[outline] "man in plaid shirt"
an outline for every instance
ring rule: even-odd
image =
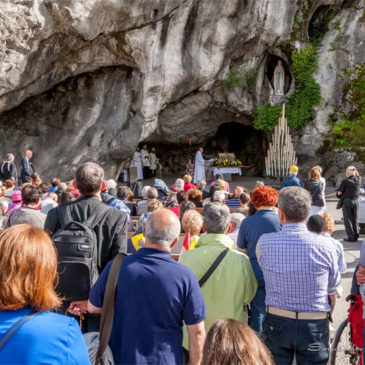
[[[295,353],[297,364],[326,364],[328,360],[329,337],[328,316],[330,309],[328,297],[328,288],[334,287],[339,275],[335,247],[329,238],[314,234],[308,231],[305,223],[311,207],[311,197],[307,191],[299,187],[288,187],[281,190],[279,197],[279,216],[283,231],[262,235],[257,246],[257,256],[259,264],[263,271],[266,290],[266,314],[263,324],[263,332],[265,343],[272,352],[276,365],[292,364]]]

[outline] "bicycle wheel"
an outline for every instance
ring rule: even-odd
[[[339,326],[336,332],[331,346],[330,353],[330,365],[363,365],[362,353],[362,349],[359,349],[354,346],[351,339],[351,328],[350,324],[346,318]]]

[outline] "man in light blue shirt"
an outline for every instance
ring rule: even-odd
[[[330,238],[314,234],[308,231],[305,223],[311,207],[311,198],[307,191],[299,187],[288,187],[281,190],[279,197],[279,216],[283,231],[262,235],[257,246],[257,258],[264,275],[266,294],[266,301],[267,311],[263,325],[263,334],[265,342],[272,354],[276,363],[281,365],[292,364],[295,353],[297,364],[320,364],[324,365],[328,363],[329,331],[328,314],[331,308],[328,299],[328,289],[335,286],[339,276],[336,249]]]

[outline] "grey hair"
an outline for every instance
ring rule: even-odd
[[[14,155],[12,153],[8,153],[6,157],[7,157],[7,160],[9,160],[13,159],[14,161]]]
[[[351,176],[355,176],[357,171],[356,167],[352,165],[350,166],[348,166],[346,170],[347,173]]]
[[[175,186],[177,186],[181,191],[184,187],[184,180],[180,178],[178,178],[175,182]]]
[[[87,162],[79,167],[76,172],[76,183],[78,188],[83,195],[92,195],[96,193],[100,190],[104,177],[104,170],[100,166],[95,163],[91,162]]]
[[[312,168],[314,168],[318,170],[321,175],[322,175],[323,170],[321,166],[317,165]]]
[[[156,188],[152,187],[148,189],[146,197],[152,199],[156,199],[158,196],[158,192]]]
[[[142,197],[146,198],[148,190],[152,187],[150,186],[144,186],[141,193]]]
[[[302,222],[306,220],[309,214],[311,206],[311,197],[308,191],[300,187],[291,186],[283,188],[279,193],[278,204],[279,209],[283,211],[287,220],[291,222]]]
[[[214,192],[214,196],[213,197],[214,201],[219,201],[217,202],[223,203],[225,201],[226,195],[224,192],[224,191],[219,190]]]
[[[181,229],[180,221],[178,219],[176,215],[173,218],[172,224],[162,224],[159,220],[155,219],[155,214],[161,210],[150,213],[148,218],[145,224],[145,230],[144,234],[146,239],[146,242],[158,245],[162,247],[169,247],[175,239],[179,237]]]
[[[205,188],[207,183],[206,184],[206,180],[202,179],[198,179],[197,182],[197,184],[196,184],[198,188],[203,189]]]
[[[231,222],[236,224],[236,227],[240,227],[242,222],[245,218],[245,216],[241,213],[236,212],[231,214]]]
[[[117,185],[116,181],[112,179],[109,179],[107,182],[108,189],[115,189]]]
[[[216,203],[207,203],[204,207],[203,213],[204,221],[207,233],[224,234],[226,233],[229,227],[231,219],[230,214],[229,208],[227,206],[220,203]]]

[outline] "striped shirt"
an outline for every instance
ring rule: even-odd
[[[264,274],[266,293],[266,305],[281,309],[297,312],[330,312],[330,307],[328,301],[328,289],[335,286],[339,276],[336,249],[330,238],[310,233],[304,223],[288,223],[283,226],[282,231],[262,235],[257,246],[257,256],[259,264]]]

